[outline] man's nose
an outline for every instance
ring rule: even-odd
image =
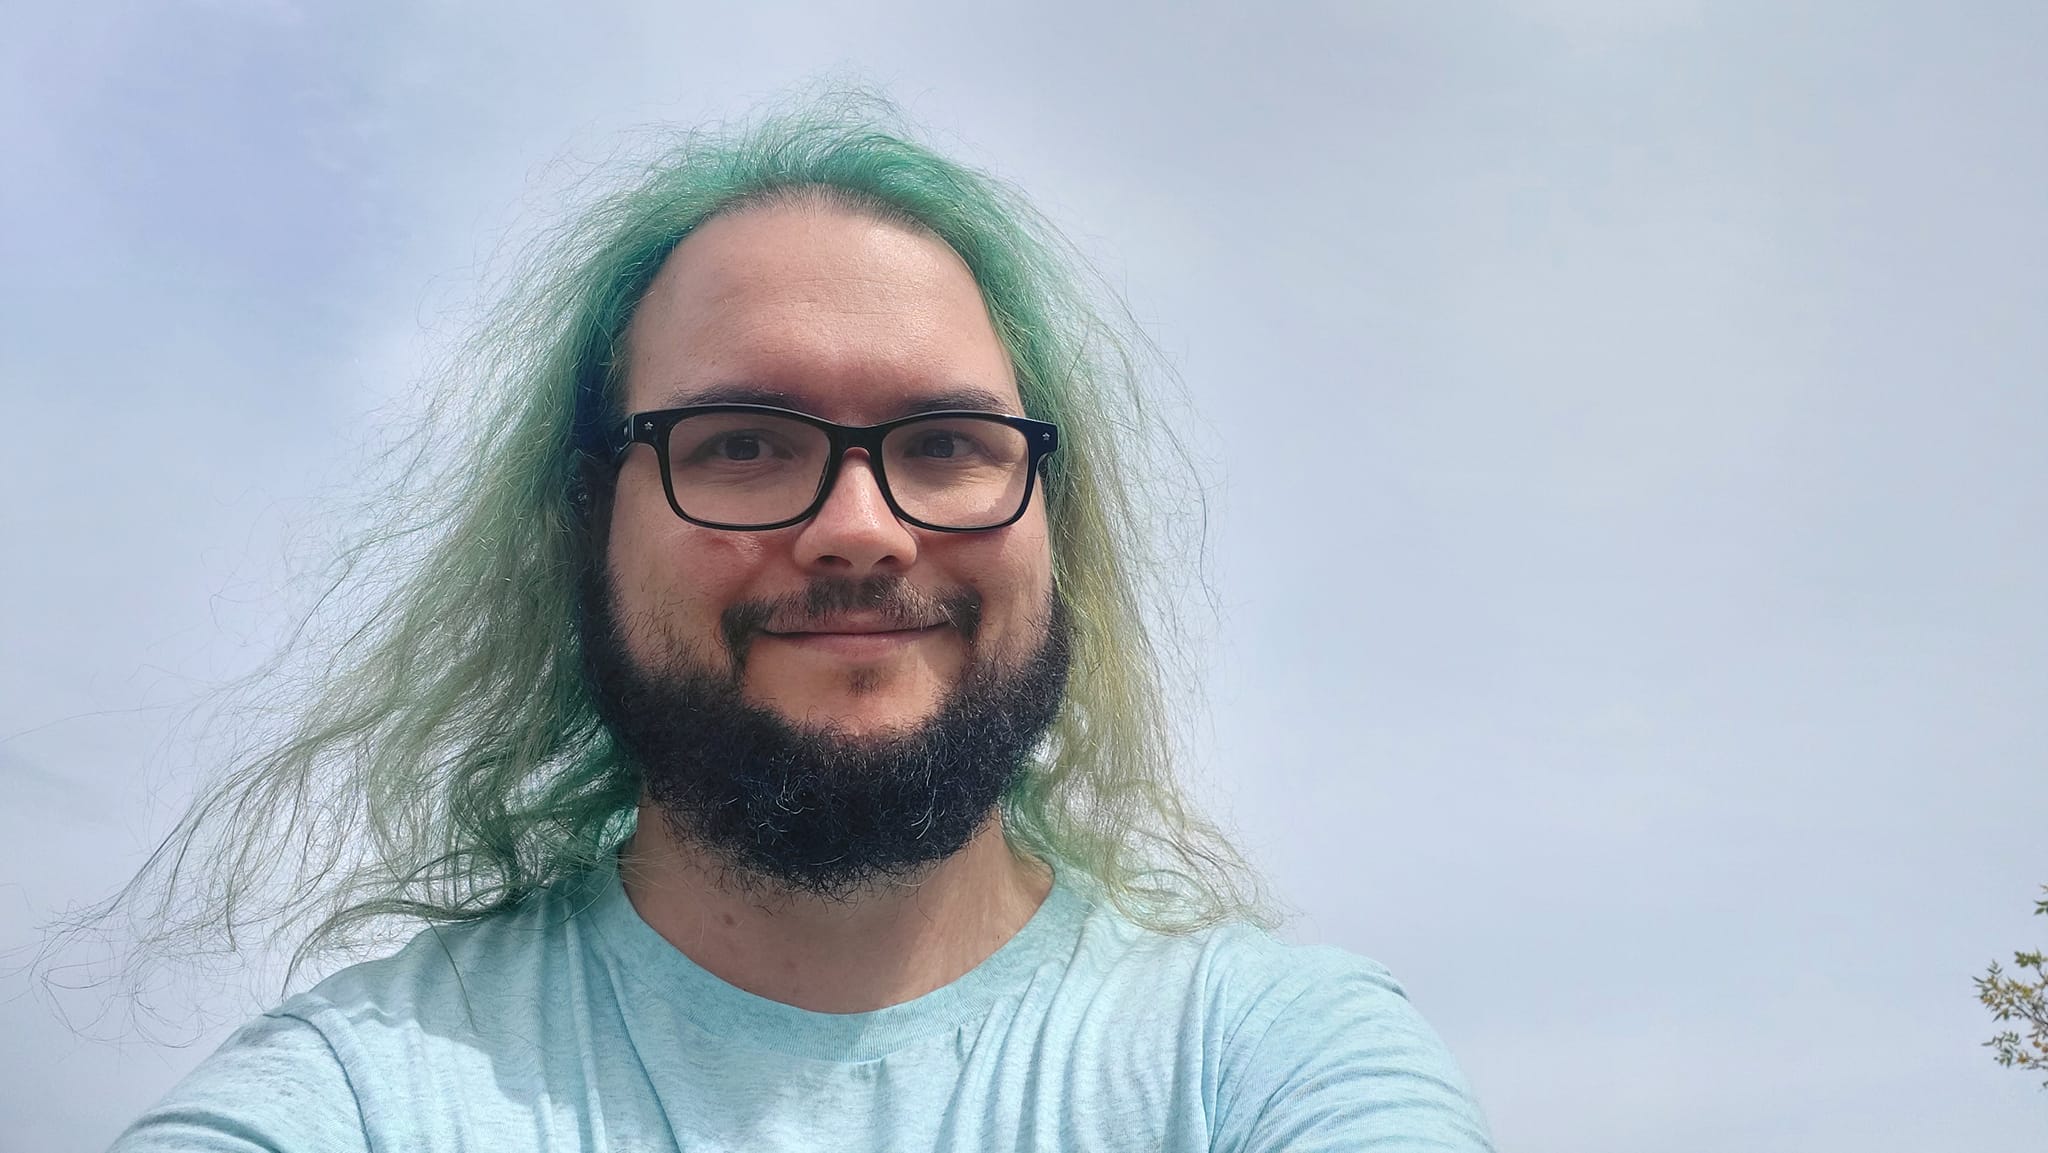
[[[796,542],[797,561],[803,566],[825,568],[843,575],[858,577],[883,569],[906,569],[916,560],[918,543],[915,533],[896,517],[884,496],[865,449],[850,449],[841,463],[825,501],[816,514],[802,525]]]

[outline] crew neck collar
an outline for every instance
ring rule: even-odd
[[[641,919],[625,892],[614,857],[592,878],[600,888],[588,914],[624,975],[710,1033],[802,1056],[843,1061],[871,1060],[982,1015],[994,1002],[1021,991],[1039,968],[1063,966],[1071,956],[1089,904],[1063,882],[1057,870],[1045,900],[1016,934],[976,967],[949,984],[909,1001],[872,1011],[839,1014],[807,1010],[746,992],[705,970]]]

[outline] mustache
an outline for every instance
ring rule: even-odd
[[[781,596],[736,602],[721,613],[721,636],[737,668],[742,666],[752,638],[764,631],[793,632],[851,613],[875,617],[896,628],[920,628],[943,622],[958,630],[968,643],[974,642],[982,616],[982,597],[965,587],[936,593],[918,588],[903,576],[887,575],[864,578],[817,578],[801,591]]]

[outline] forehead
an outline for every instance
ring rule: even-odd
[[[773,401],[842,422],[874,423],[928,404],[931,397],[984,394],[999,408],[1021,414],[1014,374],[971,272],[947,244],[915,229],[838,208],[802,205],[750,209],[711,220],[687,237],[663,263],[628,328],[625,402],[628,411],[734,399]]]

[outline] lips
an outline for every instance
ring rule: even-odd
[[[765,635],[787,638],[809,636],[875,636],[893,634],[917,634],[945,626],[949,622],[941,621],[908,624],[876,618],[835,618],[820,622],[806,622],[800,626],[783,628],[769,627],[762,630]]]
[[[760,635],[761,642],[791,646],[796,651],[860,663],[886,661],[939,634],[944,625],[932,625],[906,628],[879,621],[834,621],[808,626],[800,631],[764,630]]]
[[[720,635],[736,663],[745,664],[749,645],[758,642],[860,658],[884,656],[952,636],[971,647],[979,632],[981,599],[968,589],[922,590],[899,576],[861,580],[819,578],[796,593],[735,602],[720,614]]]

